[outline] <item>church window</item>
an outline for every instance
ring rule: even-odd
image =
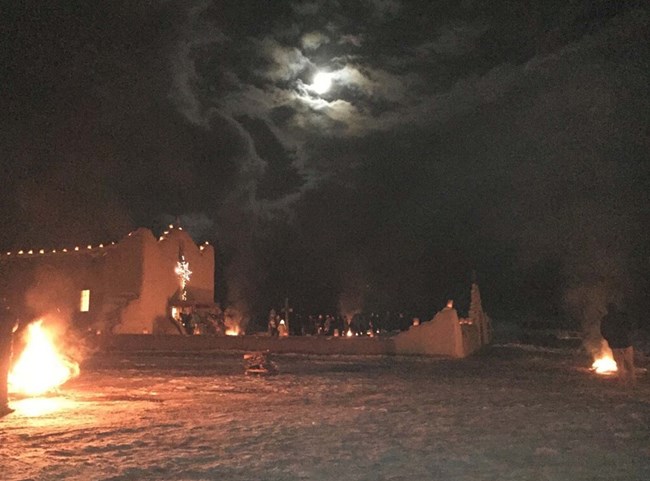
[[[81,291],[80,304],[80,312],[87,312],[89,311],[90,299],[90,289],[86,289]]]

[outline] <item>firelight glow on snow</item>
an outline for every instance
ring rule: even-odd
[[[533,346],[503,345],[461,361],[412,357],[273,355],[279,371],[277,376],[245,376],[241,353],[198,352],[191,355],[181,352],[99,352],[86,363],[82,375],[66,384],[59,396],[41,401],[23,400],[11,403],[17,412],[2,419],[0,479],[52,481],[123,480],[317,480],[321,481],[414,480],[484,481],[489,480],[649,480],[648,445],[648,383],[640,382],[635,395],[622,395],[614,378],[595,375],[575,367],[584,362],[584,354],[568,349],[546,349]]]

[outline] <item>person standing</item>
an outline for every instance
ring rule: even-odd
[[[269,336],[274,337],[278,336],[279,335],[278,328],[278,317],[275,310],[273,309],[272,308],[269,314],[268,325],[268,330]]]
[[[601,320],[600,330],[603,337],[608,343],[613,353],[614,359],[617,365],[617,373],[620,384],[626,387],[631,387],[635,385],[635,377],[634,352],[632,342],[632,334],[633,328],[632,323],[628,315],[624,312],[618,309],[617,305],[610,302],[607,306],[607,313]]]
[[[8,406],[8,376],[12,353],[13,338],[13,334],[16,330],[17,324],[16,320],[13,316],[8,302],[6,298],[0,298],[0,418],[15,411]]]

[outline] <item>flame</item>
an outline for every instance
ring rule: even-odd
[[[27,331],[27,339],[25,348],[9,374],[8,381],[10,392],[36,396],[52,390],[62,385],[70,379],[79,375],[79,365],[62,354],[58,352],[52,338],[52,334],[45,329],[42,319],[29,325]]]
[[[617,365],[613,358],[611,350],[603,351],[597,356],[592,365],[592,370],[599,374],[607,375],[615,373],[617,370]]]
[[[235,325],[226,329],[225,334],[229,336],[236,336],[240,335],[240,331],[239,326]]]
[[[230,336],[234,336],[245,335],[244,325],[245,327],[244,318],[241,311],[237,309],[232,307],[228,307],[224,312],[224,316],[225,334]]]

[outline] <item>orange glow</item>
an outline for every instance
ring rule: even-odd
[[[236,336],[240,335],[240,331],[239,326],[235,325],[236,326],[232,326],[226,329],[225,334],[229,336]]]
[[[78,406],[75,401],[61,397],[33,397],[12,402],[12,406],[16,411],[19,414],[26,417],[34,417],[45,416],[57,412],[65,410],[73,409]]]
[[[594,361],[592,365],[592,370],[599,374],[607,375],[615,373],[617,370],[617,365],[609,348],[602,350],[598,355]]]
[[[79,375],[79,365],[58,351],[52,338],[52,334],[43,326],[43,320],[41,319],[29,325],[26,334],[27,338],[25,348],[9,374],[8,381],[10,393],[20,393],[31,396],[39,395],[55,389],[70,379]]]
[[[347,337],[352,337],[353,335],[353,333],[351,329],[348,329],[347,333],[346,334]]]

